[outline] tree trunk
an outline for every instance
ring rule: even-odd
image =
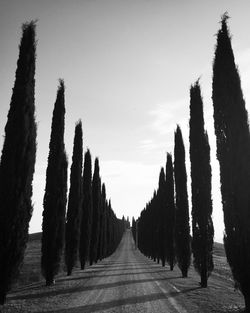
[[[187,269],[183,269],[182,272],[182,276],[183,278],[187,278]]]
[[[244,295],[245,305],[245,311],[246,313],[250,313],[250,294],[249,294],[245,296]]]
[[[200,284],[202,288],[206,288],[207,286],[207,270],[206,266],[202,266],[204,267],[201,269],[201,282]]]
[[[51,286],[55,284],[55,282],[54,278],[48,277],[50,278],[46,278],[46,286]]]
[[[170,270],[173,271],[174,265],[174,263],[172,259],[170,262]]]
[[[85,268],[85,261],[81,262],[81,270],[84,270]]]
[[[70,276],[72,273],[72,269],[68,269],[67,272],[67,276]]]
[[[4,305],[4,304],[6,300],[6,294],[7,294],[5,290],[0,290],[0,305]]]

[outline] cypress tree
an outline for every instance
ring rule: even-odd
[[[75,127],[75,133],[73,151],[71,170],[70,179],[70,185],[67,216],[66,226],[65,249],[65,262],[67,269],[67,274],[71,275],[73,267],[75,266],[77,259],[79,245],[80,229],[80,222],[82,202],[82,171],[83,149],[82,128],[82,124],[80,120]]]
[[[103,216],[102,220],[103,225],[102,230],[102,243],[101,252],[102,258],[105,258],[107,255],[107,206],[106,191],[105,184],[103,184],[102,187],[102,197],[101,195],[102,201],[102,208]]]
[[[110,199],[109,199],[107,207],[107,255],[108,257],[111,253],[110,254],[110,249],[111,233],[111,228],[110,223],[111,223],[110,219],[111,211],[111,206]]]
[[[65,113],[64,92],[64,83],[60,79],[53,113],[49,149],[48,163],[46,175],[46,182],[45,193],[43,203],[44,209],[43,213],[42,232],[42,256],[41,261],[42,273],[48,286],[54,283],[54,276],[58,273],[64,244],[65,232],[65,216],[67,197],[67,159],[64,144],[64,117]]]
[[[93,207],[92,204],[92,166],[91,155],[89,150],[86,151],[84,159],[83,180],[82,184],[83,192],[82,212],[81,217],[80,235],[79,254],[80,262],[82,271],[85,267],[85,264],[89,257],[89,253],[90,243],[91,236]]]
[[[152,210],[152,218],[151,222],[152,224],[152,257],[154,261],[158,260],[159,256],[159,239],[158,241],[159,236],[158,236],[160,220],[160,216],[158,208],[158,204],[157,193],[155,189],[154,192],[151,202]]]
[[[221,23],[221,28],[218,32],[217,37],[217,43],[213,67],[213,89],[214,123],[217,142],[217,155],[220,165],[220,175],[222,199],[225,227],[224,241],[227,258],[233,274],[234,279],[239,286],[245,300],[246,312],[250,312],[250,233],[249,229],[250,221],[250,202],[249,197],[250,175],[250,137],[249,132],[248,117],[242,92],[239,74],[235,63],[234,56],[231,44],[231,40],[227,24],[228,15],[224,13]]]
[[[176,201],[176,211],[175,230],[176,256],[178,265],[182,273],[182,277],[187,277],[188,269],[190,265],[191,257],[190,235],[189,216],[188,194],[187,191],[187,178],[185,160],[185,149],[183,141],[181,129],[178,125],[175,134],[174,159],[174,175],[175,179]]]
[[[174,241],[175,221],[175,207],[174,192],[174,188],[173,169],[172,158],[171,154],[167,153],[166,174],[166,196],[167,218],[167,233],[166,240],[167,244],[166,253],[167,251],[166,256],[167,261],[170,266],[170,270],[172,271],[174,267],[175,261],[175,245]]]
[[[103,182],[101,189],[100,209],[100,227],[99,231],[98,248],[97,259],[100,260],[104,259],[103,258],[103,252],[104,234],[104,213],[106,197],[106,190],[105,185]]]
[[[214,231],[213,227],[212,216],[211,183],[210,149],[208,140],[208,136],[204,129],[203,106],[199,83],[198,81],[190,88],[190,154],[191,168],[192,190],[192,228],[193,232],[192,249],[194,260],[194,267],[201,277],[201,287],[207,287],[208,278],[213,269],[213,255],[212,257]]]
[[[111,201],[110,198],[108,202],[107,213],[108,213],[107,216],[107,254],[108,252],[107,256],[108,256],[112,254],[112,239],[113,235],[112,226],[112,212]]]
[[[135,243],[136,241],[136,222],[133,216],[132,218],[132,234],[134,241]]]
[[[13,280],[17,278],[23,258],[28,238],[28,234],[29,222],[32,215],[32,205],[31,201],[32,193],[32,184],[36,154],[36,126],[34,114],[35,110],[34,101],[36,45],[35,36],[35,23],[31,22],[22,25],[22,36],[19,48],[19,57],[17,63],[16,76],[9,110],[7,123],[5,127],[5,136],[0,165],[0,304],[4,303],[6,299],[6,294],[10,290]]]
[[[98,250],[99,239],[100,225],[100,216],[101,194],[101,182],[99,174],[99,161],[96,157],[95,162],[94,171],[92,184],[92,188],[93,210],[93,214],[91,235],[90,246],[90,253],[89,257],[90,265],[97,262]]]
[[[159,216],[159,239],[158,237],[159,245],[159,259],[161,260],[162,266],[165,266],[165,263],[167,255],[167,250],[166,252],[167,246],[167,221],[168,217],[167,215],[166,194],[166,185],[164,169],[162,168],[161,167],[159,178],[158,193],[157,198],[158,196],[157,206],[158,204]]]

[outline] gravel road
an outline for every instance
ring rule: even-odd
[[[189,278],[182,279],[177,265],[172,273],[168,267],[163,267],[142,255],[135,247],[130,230],[127,230],[116,252],[110,257],[82,271],[76,269],[71,277],[62,276],[58,278],[55,285],[51,287],[46,287],[41,282],[20,289],[11,294],[8,298],[9,307],[18,308],[15,312],[80,313],[96,312],[111,313],[119,312],[140,313],[173,313],[178,312],[182,313],[191,312],[228,312],[229,308],[235,309],[235,305],[242,304],[242,297],[233,290],[232,281],[216,273],[209,278],[209,288],[199,288],[199,278],[192,267],[189,272]]]

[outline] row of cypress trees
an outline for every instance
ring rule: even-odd
[[[213,269],[213,262],[212,255],[214,231],[212,217],[211,182],[210,149],[207,133],[204,128],[203,105],[199,83],[198,80],[190,89],[190,153],[192,189],[192,242],[190,239],[189,212],[187,185],[187,178],[185,162],[185,149],[183,141],[181,129],[178,125],[175,134],[174,157],[174,167],[171,154],[167,153],[166,172],[162,167],[160,171],[158,189],[154,193],[153,197],[142,212],[138,222],[138,243],[139,247],[143,253],[157,261],[161,260],[163,267],[166,260],[170,266],[171,271],[177,261],[183,277],[187,277],[188,269],[190,265],[191,251],[192,249],[194,266],[201,277],[201,287],[207,287],[207,280]]]
[[[43,204],[44,208],[43,214],[42,253],[41,263],[42,273],[46,280],[47,285],[53,284],[55,276],[59,270],[63,251],[68,274],[70,275],[79,255],[82,270],[87,259],[91,264],[113,253],[117,246],[124,230],[124,222],[116,217],[110,203],[106,200],[105,184],[101,185],[98,160],[96,158],[94,176],[92,180],[91,157],[89,150],[85,153],[84,169],[82,174],[83,153],[82,148],[82,126],[81,122],[76,123],[70,180],[70,185],[67,215],[66,219],[67,189],[67,174],[68,162],[64,142],[65,89],[63,80],[60,80],[53,113],[46,180],[46,186]],[[5,131],[5,135],[0,164],[0,304],[5,304],[6,296],[13,283],[18,277],[23,260],[28,238],[28,229],[33,209],[32,200],[32,185],[36,156],[36,138],[37,130],[35,118],[35,97],[36,23],[32,22],[23,24],[15,79]]]
[[[191,256],[189,216],[189,210],[187,188],[187,177],[185,163],[185,150],[181,130],[178,125],[175,134],[174,165],[171,154],[167,152],[166,170],[162,167],[160,171],[158,187],[154,192],[152,199],[148,202],[145,208],[142,212],[137,222],[132,221],[132,231],[134,238],[136,233],[135,227],[137,223],[138,239],[138,248],[147,256],[160,263],[164,266],[167,261],[172,271],[177,261],[183,277],[187,277],[190,264]]]
[[[221,20],[221,27],[217,34],[217,42],[213,64],[212,96],[214,112],[214,124],[217,147],[217,156],[220,166],[220,174],[222,201],[225,227],[224,240],[224,245],[228,262],[231,268],[235,282],[245,298],[246,312],[250,312],[250,233],[249,229],[250,221],[250,201],[249,197],[250,175],[250,137],[248,117],[242,92],[240,78],[235,61],[231,43],[231,39],[227,24],[228,14],[224,13]],[[206,287],[208,278],[213,268],[213,259],[212,255],[214,230],[212,219],[211,180],[210,151],[208,136],[204,128],[203,104],[198,80],[190,89],[190,131],[189,135],[190,145],[191,178],[192,182],[192,247],[194,266],[201,277],[201,286]],[[133,236],[136,237],[136,224],[139,235],[139,246],[143,253],[155,260],[161,260],[164,266],[164,256],[167,260],[168,251],[165,255],[160,251],[164,246],[171,251],[166,242],[172,240],[172,236],[168,234],[169,239],[160,237],[161,228],[160,221],[165,219],[165,214],[169,214],[170,206],[167,202],[162,201],[163,196],[161,191],[164,180],[164,172],[161,168],[158,189],[136,222],[132,220],[132,228]],[[178,126],[175,135],[175,162],[174,167],[175,189],[175,210],[174,239],[176,258],[183,275],[188,268],[190,263],[189,226],[188,200],[186,191],[185,156],[183,143],[179,145],[177,139],[177,134],[182,135]],[[172,198],[172,194],[167,187],[167,181],[165,177],[165,197]],[[167,174],[172,180],[171,172]],[[179,169],[182,169],[182,175],[180,175]],[[172,233],[172,226],[168,231]]]
[[[64,94],[65,92],[64,82],[60,79],[52,118],[51,135],[50,140],[45,192],[43,204],[44,205],[42,229],[42,250],[41,263],[42,273],[46,281],[47,286],[54,284],[55,278],[60,269],[63,252],[67,271],[67,275],[71,275],[73,268],[77,265],[78,255],[81,269],[84,269],[87,261],[91,265],[112,254],[115,250],[121,239],[124,229],[124,221],[116,217],[111,206],[111,201],[107,202],[105,184],[101,182],[100,174],[99,161],[97,157],[95,160],[93,178],[92,175],[92,158],[89,150],[86,151],[84,158],[84,167],[82,173],[83,161],[83,141],[82,124],[80,120],[76,125],[73,148],[72,162],[70,176],[70,184],[68,200],[67,214],[66,215],[67,193],[67,169],[68,163],[65,150],[64,141],[64,126],[65,104]]]

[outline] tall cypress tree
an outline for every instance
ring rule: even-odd
[[[104,215],[106,196],[106,190],[105,185],[103,182],[101,189],[100,209],[100,227],[99,231],[98,248],[97,259],[100,260],[104,259],[103,258],[103,252],[104,234]]]
[[[7,292],[11,289],[11,284],[18,274],[24,256],[28,235],[29,222],[32,214],[32,205],[31,201],[32,193],[32,184],[36,154],[36,126],[34,114],[35,110],[34,102],[36,45],[35,36],[35,22],[23,24],[22,31],[22,36],[19,49],[19,57],[17,63],[16,76],[9,110],[7,123],[5,127],[5,136],[0,165],[0,305],[5,302]]]
[[[154,261],[158,261],[159,255],[159,243],[158,236],[160,220],[160,217],[158,205],[157,193],[155,189],[153,195],[151,202],[152,210],[152,221],[151,219],[152,227],[152,257]]]
[[[210,148],[207,134],[204,129],[203,106],[199,83],[198,81],[190,88],[190,154],[191,168],[192,190],[192,227],[193,233],[192,248],[194,260],[194,266],[201,277],[201,287],[207,287],[207,281],[210,274],[213,269],[213,255],[212,257],[214,231],[212,219],[211,180],[210,152]]]
[[[79,245],[80,229],[80,222],[82,202],[82,171],[83,149],[82,128],[82,124],[80,120],[75,127],[75,133],[73,151],[71,170],[70,179],[70,185],[67,216],[66,226],[65,249],[65,262],[67,269],[67,274],[71,275],[73,267],[75,266],[77,259]]]
[[[157,201],[159,216],[159,230],[158,235],[159,235],[158,239],[159,243],[159,259],[161,260],[162,266],[165,266],[165,262],[167,257],[167,223],[168,218],[167,214],[166,195],[166,185],[164,169],[162,168],[161,168],[159,177],[159,181],[157,197]],[[143,235],[145,236],[145,232]]]
[[[220,165],[220,173],[222,200],[223,205],[225,228],[224,242],[227,258],[235,280],[238,284],[241,291],[245,299],[246,311],[250,313],[250,233],[249,229],[250,221],[250,200],[249,196],[250,176],[250,137],[249,132],[248,117],[242,92],[240,79],[234,58],[229,31],[227,25],[228,16],[224,13],[221,23],[221,28],[218,32],[217,37],[217,44],[213,67],[213,89],[214,121],[215,131],[217,139],[217,155]]]
[[[132,227],[131,228],[132,234],[134,241],[135,243],[136,241],[136,222],[133,216],[132,218]]]
[[[93,208],[91,237],[90,244],[90,248],[89,261],[92,266],[93,262],[97,262],[98,250],[99,237],[100,225],[100,217],[101,195],[101,182],[99,174],[99,161],[96,157],[95,162],[94,171],[92,185],[92,190]]]
[[[105,258],[107,255],[107,206],[106,191],[105,184],[102,185],[102,189],[101,202],[103,215],[102,220],[103,225],[102,230],[102,239],[101,254],[102,258]]]
[[[63,81],[60,80],[55,104],[53,113],[49,149],[48,163],[46,175],[46,182],[45,193],[43,203],[44,209],[43,213],[42,234],[42,257],[41,259],[42,273],[46,281],[46,285],[50,285],[54,283],[54,276],[58,273],[64,244],[65,230],[65,216],[67,197],[67,159],[64,144],[64,119],[65,113],[64,90],[65,90]]]
[[[175,179],[176,201],[176,211],[175,230],[176,256],[178,265],[182,273],[182,277],[187,277],[188,269],[190,265],[191,259],[190,233],[189,218],[189,207],[188,203],[187,182],[187,178],[185,160],[185,149],[183,141],[181,129],[178,125],[175,134],[174,159],[174,175]]]
[[[83,177],[82,181],[83,195],[82,210],[81,217],[80,236],[79,251],[79,255],[81,267],[82,271],[85,267],[86,261],[88,260],[89,256],[90,241],[91,237],[93,207],[92,202],[92,166],[91,155],[89,150],[85,153],[84,162]]]
[[[172,157],[170,153],[167,153],[166,174],[166,195],[167,217],[167,247],[166,251],[167,251],[166,257],[167,261],[170,266],[170,270],[172,271],[174,267],[175,261],[175,245],[174,241],[175,221],[175,208],[174,191],[174,187],[173,170]]]
[[[107,256],[108,256],[112,254],[112,238],[113,234],[112,227],[112,212],[111,201],[110,198],[108,202],[107,213],[108,211],[107,218]]]

